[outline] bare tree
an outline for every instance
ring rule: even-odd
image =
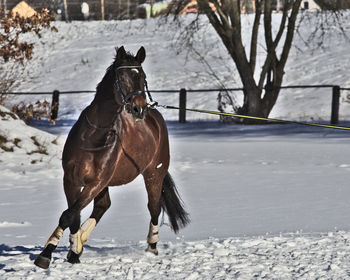
[[[301,4],[301,0],[283,0],[282,14],[277,33],[273,34],[272,25],[273,0],[254,0],[255,12],[254,22],[252,27],[249,54],[242,41],[241,12],[240,0],[215,0],[209,1],[215,4],[215,11],[210,6],[208,0],[198,0],[199,9],[206,15],[219,36],[235,64],[239,73],[244,89],[244,102],[242,107],[238,109],[238,113],[243,114],[260,117],[267,117],[275,104],[279,94],[281,85],[283,81],[284,70],[289,54],[294,36],[297,17]],[[261,21],[263,21],[264,31],[264,37],[266,48],[266,56],[261,70],[256,68],[258,42],[258,37]],[[258,80],[254,78],[256,71],[260,71]]]
[[[244,89],[244,98],[243,105],[237,107],[235,102],[235,109],[237,113],[247,115],[261,117],[268,117],[278,98],[285,72],[285,68],[296,32],[308,47],[314,39],[318,47],[323,47],[324,39],[330,34],[328,26],[336,27],[347,39],[346,31],[342,25],[343,14],[335,10],[328,12],[310,13],[306,12],[299,16],[302,0],[197,0],[199,13],[204,13],[218,35],[235,65]],[[185,46],[196,54],[194,49],[195,33],[201,28],[198,15],[191,23],[182,28],[182,32],[179,36],[183,47]],[[253,12],[253,23],[249,36],[250,40],[246,45],[246,34],[242,35],[242,13]],[[181,14],[189,0],[178,0],[170,12],[176,14]],[[257,67],[257,60],[258,48],[264,47],[266,52],[264,57],[259,56],[259,66],[263,58],[262,67]],[[336,8],[344,8],[343,4],[350,1],[336,0],[317,0],[317,2],[332,2],[340,4]],[[309,35],[300,33],[298,29],[303,24],[309,26]],[[281,15],[273,19],[272,13],[279,10]],[[251,120],[243,120],[247,123],[255,122]],[[200,56],[202,61],[206,57]],[[218,75],[213,77],[217,79]]]

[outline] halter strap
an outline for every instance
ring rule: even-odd
[[[138,65],[134,66],[130,65],[132,66],[120,66],[116,68],[117,72],[119,69],[130,69],[137,68],[141,68],[143,67]]]
[[[142,66],[136,65],[129,65],[127,66],[120,66],[116,68],[117,74],[117,78],[116,83],[121,93],[123,105],[127,105],[128,100],[134,95],[139,94],[144,94],[144,91],[134,91],[127,94],[124,93],[121,87],[121,84],[119,78],[118,71],[121,69],[133,69],[137,68],[142,69]],[[146,80],[145,78],[144,84],[147,94],[148,97],[151,102],[154,102],[150,92],[148,88],[148,85]]]
[[[128,66],[120,66],[116,68],[117,75],[116,84],[118,87],[121,93],[121,94],[123,105],[127,105],[128,100],[134,95],[137,94],[141,94],[144,92],[142,91],[134,91],[127,94],[125,94],[121,86],[121,83],[119,77],[118,71],[121,69],[130,69],[141,68],[142,70],[142,66],[136,65],[130,65]]]

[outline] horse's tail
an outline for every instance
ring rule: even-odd
[[[170,174],[168,172],[163,181],[162,187],[161,206],[162,210],[166,212],[169,218],[172,230],[176,233],[180,230],[178,229],[185,227],[190,221],[189,214],[184,210],[183,202],[180,197],[174,182]]]

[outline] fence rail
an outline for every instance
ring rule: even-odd
[[[333,125],[338,124],[339,120],[339,113],[340,97],[341,91],[350,91],[350,88],[341,87],[338,85],[327,84],[325,85],[296,85],[282,86],[278,88],[283,89],[295,89],[300,88],[304,89],[313,88],[328,88],[332,89],[331,116],[330,123]],[[150,90],[151,93],[179,93],[179,123],[186,123],[186,113],[187,93],[204,92],[236,91],[244,91],[244,88],[238,87],[240,88],[227,88],[205,89],[188,89],[182,88],[179,90],[162,90]],[[7,93],[13,95],[52,95],[51,111],[50,114],[52,120],[56,120],[58,118],[59,102],[59,96],[62,94],[72,94],[91,93],[95,93],[95,90],[64,91],[55,90],[52,92],[13,92]]]

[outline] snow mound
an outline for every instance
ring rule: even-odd
[[[341,232],[332,232],[325,235],[314,235],[310,236],[297,234],[282,236],[243,238],[232,238],[222,239],[212,238],[205,240],[193,242],[168,242],[159,244],[159,257],[143,251],[147,247],[145,242],[123,245],[112,242],[104,243],[97,247],[85,246],[84,252],[80,259],[81,263],[73,266],[66,261],[67,247],[60,247],[55,251],[50,269],[43,270],[34,266],[33,261],[43,248],[34,246],[24,246],[10,247],[6,245],[0,245],[0,279],[85,279],[181,279],[281,279],[348,279],[350,272],[348,265],[350,260],[349,233]]]
[[[5,222],[0,222],[0,228],[16,227],[31,226],[31,223],[27,222],[16,223],[4,221]]]
[[[61,158],[62,144],[60,137],[55,136],[27,125],[16,115],[3,106],[0,106],[0,153],[1,157],[0,161],[10,161],[14,164],[19,162],[13,159],[14,157],[23,164],[29,163],[34,164],[40,162],[46,162],[46,163],[54,158],[59,160]]]

